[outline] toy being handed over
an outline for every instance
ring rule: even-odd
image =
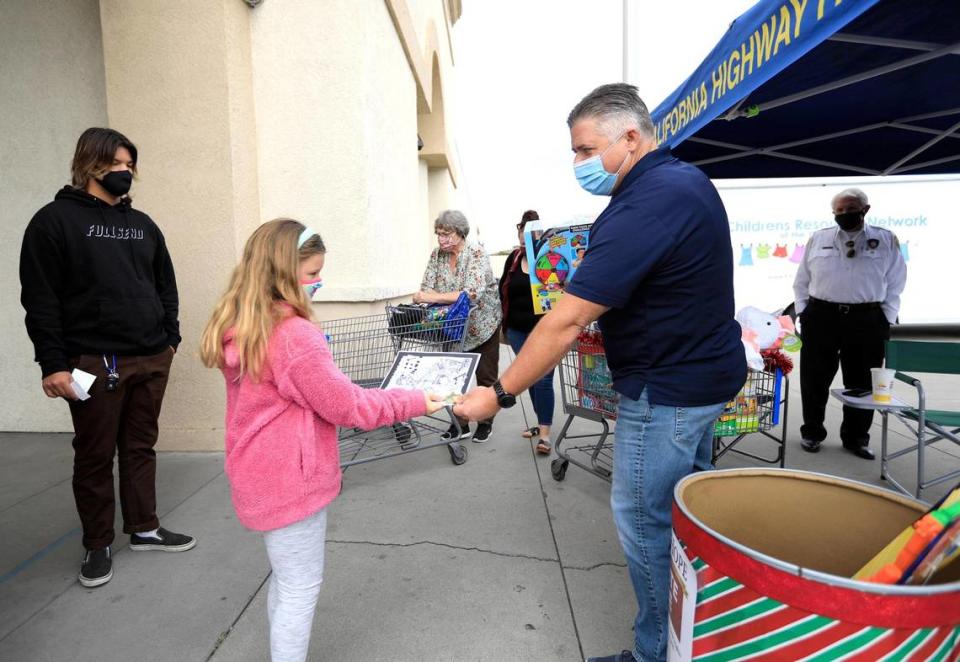
[[[753,307],[748,306],[742,309],[737,313],[735,318],[742,328],[742,341],[744,345],[748,365],[751,369],[759,371],[764,369],[764,359],[761,355],[761,351],[780,348],[782,346],[789,351],[793,351],[798,347],[799,342],[795,335],[795,329],[792,319],[785,315],[777,317]]]

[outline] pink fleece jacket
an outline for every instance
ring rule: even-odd
[[[225,470],[231,486],[232,500],[241,524],[260,532],[283,527],[312,515],[328,505],[339,494],[341,478],[337,426],[371,429],[423,415],[426,408],[422,392],[402,390],[366,390],[356,386],[337,369],[323,333],[309,321],[292,315],[277,324],[268,343],[267,355],[259,383],[246,376],[239,378],[239,354],[232,330],[224,337],[227,402],[225,449]]]

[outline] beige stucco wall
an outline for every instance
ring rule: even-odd
[[[289,215],[311,224],[323,235],[329,251],[324,274],[325,286],[316,296],[315,313],[321,320],[381,311],[385,300],[408,297],[418,287],[427,256],[433,245],[432,219],[438,211],[431,201],[455,199],[451,178],[445,169],[430,168],[415,150],[418,129],[417,84],[386,3],[381,0],[335,0],[319,3],[303,0],[287,0],[283,3],[264,3],[252,14],[251,25],[259,168],[263,218]],[[437,0],[404,3],[426,32],[427,19],[444,25],[443,3]],[[442,55],[452,67],[448,46]]]
[[[217,372],[203,368],[197,357],[198,337],[236,260],[240,243],[260,219],[250,71],[248,8],[235,0],[136,2],[101,0],[109,123],[138,143],[140,179],[134,190],[135,205],[150,214],[165,233],[178,278],[181,330],[184,340],[174,364],[161,418],[161,448],[222,448],[224,397],[222,379]]]
[[[408,294],[415,289],[425,247],[422,232],[412,242],[408,230],[417,226],[418,168],[416,149],[416,94],[412,76],[382,0],[335,0],[319,3],[308,0],[287,0],[263,4],[252,15],[253,66],[258,134],[258,155],[264,219],[287,214],[308,223],[323,235],[329,251],[319,301],[380,300]]]
[[[24,229],[36,210],[52,200],[56,191],[70,181],[69,167],[78,136],[86,128],[107,123],[98,0],[2,0],[0,8],[0,188],[3,212],[0,216],[0,336],[3,342],[0,360],[0,430],[59,431],[71,429],[67,408],[62,401],[45,398],[40,387],[40,372],[33,360],[33,349],[25,331],[23,310],[19,302],[18,260]]]
[[[384,302],[405,299],[416,290],[433,241],[432,220],[442,208],[456,206],[455,176],[445,166],[449,134],[433,141],[429,158],[416,150],[417,133],[427,126],[449,126],[439,114],[450,112],[446,102],[425,108],[422,99],[447,98],[441,87],[453,74],[442,0],[269,0],[253,10],[239,0],[105,0],[95,1],[48,2],[49,12],[26,0],[5,0],[0,6],[0,19],[15,6],[20,29],[1,19],[0,37],[19,32],[18,41],[1,40],[5,77],[13,61],[15,90],[39,79],[50,82],[23,98],[0,97],[3,147],[31,153],[33,171],[4,160],[3,188],[20,205],[3,225],[6,277],[0,307],[15,350],[1,359],[38,382],[17,301],[15,265],[24,223],[65,179],[74,141],[84,127],[102,122],[127,134],[140,148],[140,177],[133,190],[135,205],[152,216],[165,233],[178,276],[183,343],[174,365],[161,419],[161,449],[221,449],[224,405],[222,377],[199,364],[198,337],[253,227],[281,214],[304,220],[321,232],[329,248],[325,282],[314,308],[319,320],[383,312]],[[64,407],[5,379],[2,388],[14,396],[16,414],[3,411],[0,429],[69,429]],[[44,36],[44,61],[31,60],[26,43]],[[411,62],[429,62],[427,79],[415,73]],[[406,18],[407,31],[397,28],[397,11]],[[48,143],[37,143],[38,124]]]

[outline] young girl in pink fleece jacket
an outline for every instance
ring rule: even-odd
[[[233,503],[241,524],[263,533],[272,569],[268,600],[272,660],[301,661],[306,658],[313,616],[322,580],[327,505],[339,494],[341,480],[337,426],[371,429],[435,412],[443,406],[442,400],[412,390],[365,390],[353,384],[336,366],[323,334],[311,321],[310,297],[320,285],[326,249],[319,235],[296,220],[277,219],[260,226],[246,242],[243,256],[204,331],[201,342],[201,357],[205,365],[222,369],[227,389],[225,468],[230,484]]]

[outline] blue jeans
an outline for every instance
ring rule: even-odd
[[[650,404],[645,390],[637,401],[621,396],[615,433],[611,504],[614,518],[639,607],[634,627],[635,638],[634,657],[647,662],[666,659],[671,533],[671,509],[674,486],[679,480],[695,471],[712,469],[712,445],[714,425],[725,403],[698,407],[678,407]]]
[[[555,404],[555,397],[553,385],[554,370],[551,370],[548,374],[536,382],[529,390],[530,395],[539,425],[549,426],[553,424],[553,419]],[[507,339],[515,353],[519,354],[530,333],[508,328],[506,330]]]

